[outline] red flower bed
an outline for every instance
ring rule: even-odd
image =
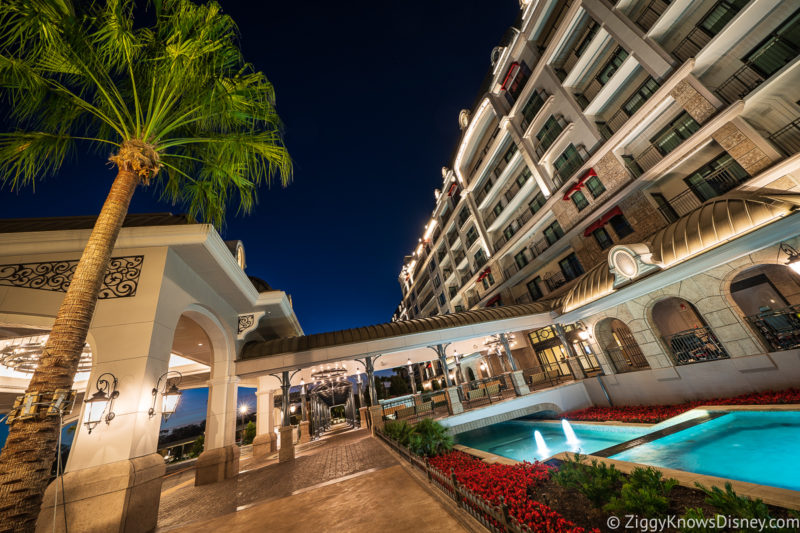
[[[545,505],[530,499],[526,487],[538,485],[550,477],[550,468],[540,463],[525,463],[514,465],[487,464],[463,452],[454,451],[430,459],[430,465],[449,477],[452,468],[458,482],[466,488],[493,505],[499,506],[502,495],[511,515],[535,532],[560,533],[584,533],[586,530],[565,519],[557,512]]]
[[[800,389],[794,388],[782,391],[769,391],[761,393],[754,393],[728,398],[693,401],[677,405],[659,406],[592,407],[565,413],[560,417],[580,421],[609,421],[651,423],[657,423],[703,405],[759,405],[800,403]]]

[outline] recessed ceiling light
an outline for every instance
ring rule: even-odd
[[[203,346],[203,343],[198,343],[198,346]]]

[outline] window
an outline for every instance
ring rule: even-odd
[[[536,214],[542,207],[545,203],[545,199],[543,194],[540,190],[536,195],[532,201],[528,204],[531,214]]]
[[[440,285],[441,284],[439,276],[438,275],[433,278],[433,282],[434,288],[438,288]]]
[[[677,213],[674,209],[669,203],[666,199],[663,194],[659,193],[651,193],[652,198],[656,203],[660,212],[663,214],[669,224],[670,223],[675,222],[679,217]]]
[[[495,281],[492,274],[488,273],[487,275],[483,277],[482,282],[484,289],[488,289],[493,285],[494,285]]]
[[[593,231],[592,234],[597,242],[601,249],[604,250],[612,246],[613,242],[607,231],[602,227]]]
[[[800,11],[796,11],[789,19],[746,56],[742,59],[765,78],[769,77],[791,61],[800,53]]]
[[[510,147],[508,149],[504,154],[503,156],[503,160],[507,163],[511,160],[518,149],[516,144],[512,143]]]
[[[413,311],[414,309],[414,314],[415,316],[419,314],[419,309],[417,305],[414,305]]]
[[[524,250],[514,256],[515,263],[520,270],[527,265],[529,261],[527,256]]]
[[[469,217],[469,211],[467,207],[464,207],[459,213],[459,224],[460,226],[464,224]]]
[[[493,212],[495,216],[499,216],[499,214],[503,211],[504,207],[502,204],[502,202],[498,202],[495,206],[492,211]]]
[[[716,36],[739,11],[746,5],[749,0],[719,0],[705,16],[698,25],[710,37]]]
[[[621,239],[629,235],[634,231],[626,219],[623,215],[616,215],[609,220],[609,223],[618,237]]]
[[[630,118],[656,91],[659,87],[658,83],[651,77],[650,76],[622,106],[623,112]]]
[[[564,180],[570,177],[581,165],[583,161],[574,145],[570,144],[554,161],[553,164],[557,174],[562,179],[558,184],[560,187]]]
[[[579,212],[589,205],[588,201],[585,196],[581,191],[577,191],[572,194],[571,198]]]
[[[544,229],[544,235],[550,245],[554,244],[556,241],[564,235],[564,233],[557,220],[551,224],[551,225]]]
[[[471,226],[468,231],[467,230],[466,237],[467,247],[469,247],[473,244],[474,244],[478,237],[478,233],[474,226]]]
[[[464,307],[461,305],[456,305],[455,307],[455,311],[458,312],[462,312],[464,311]]]
[[[700,129],[700,125],[686,112],[684,111],[674,120],[664,128],[654,137],[650,141],[662,155],[666,155],[679,146],[682,142],[690,137],[695,132]]]
[[[685,183],[698,199],[702,202],[723,194],[734,188],[751,177],[727,152],[719,156],[684,179]]]
[[[537,90],[533,92],[527,103],[525,105],[522,110],[522,119],[521,123],[523,128],[527,129],[533,119],[544,104],[542,93]]]
[[[628,52],[621,47],[617,47],[617,48],[598,74],[596,78],[599,83],[603,85],[607,83],[620,67],[628,56]]]
[[[486,183],[485,183],[483,187],[483,191],[484,195],[489,193],[493,186],[494,182],[490,179],[488,179]]]
[[[536,150],[540,153],[544,153],[553,143],[561,132],[563,128],[558,119],[553,115],[551,115],[536,135],[536,137],[539,142],[539,146]]]
[[[487,259],[484,249],[480,249],[474,256],[474,260],[476,264],[477,269],[478,268],[482,266],[486,263]]]
[[[600,26],[592,19],[588,30],[582,40],[579,42],[574,51],[576,57],[580,57],[585,51],[588,46],[598,31]]]
[[[574,252],[558,262],[559,266],[567,281],[573,280],[585,272],[583,268]]]
[[[586,186],[593,198],[597,198],[606,191],[604,186],[597,176],[591,176],[585,183]]]
[[[456,296],[457,292],[457,287],[453,286],[448,287],[450,298],[454,298]]]
[[[436,268],[436,264],[434,260],[432,259],[428,267],[429,272],[433,273],[434,272]]]
[[[517,231],[519,227],[518,223],[515,221],[510,224],[503,230],[503,234],[506,240],[510,240]]]
[[[533,300],[537,300],[541,298],[543,294],[538,284],[541,283],[541,277],[537,276],[532,280],[528,282],[526,286],[530,295]]]
[[[532,173],[529,168],[526,166],[518,176],[517,175],[516,181],[518,186],[521,187],[525,184],[532,175]]]
[[[444,293],[440,293],[438,297],[439,304],[440,306],[444,306],[446,301]]]

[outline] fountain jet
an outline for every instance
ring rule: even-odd
[[[566,438],[568,444],[576,448],[580,443],[572,427],[567,419],[562,419],[562,428]]]
[[[542,435],[539,430],[535,430],[534,434],[534,438],[537,446],[537,454],[543,459],[550,456],[550,452],[548,448]]]

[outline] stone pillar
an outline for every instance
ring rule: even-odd
[[[529,394],[530,392],[528,385],[526,384],[522,370],[511,372],[510,376],[515,392],[517,396],[523,396]]]
[[[413,364],[408,364],[408,371],[411,384],[412,392],[412,394],[416,395],[417,393],[415,374]]]
[[[167,371],[174,330],[162,325],[151,318],[135,316],[136,322],[124,314],[105,315],[97,312],[89,333],[92,340],[93,366],[87,385],[87,397],[95,393],[97,380],[102,374],[111,373],[116,377],[118,395],[110,408],[116,416],[108,423],[102,422],[89,433],[83,422],[85,418],[85,404],[76,404],[75,409],[80,411],[71,453],[63,477],[50,484],[46,490],[37,524],[37,531],[53,531],[54,497],[58,493],[58,505],[54,526],[60,531],[64,529],[64,504],[65,500],[68,531],[105,531],[111,529],[141,532],[152,530],[156,527],[162,479],[166,468],[162,457],[156,453],[161,420],[160,397],[156,401],[156,413],[151,417],[148,412],[153,403],[151,392],[160,376]],[[125,320],[125,324],[108,323]]]
[[[284,462],[294,460],[295,456],[295,449],[293,439],[293,426],[289,425],[285,425],[280,428],[280,444],[278,458],[280,462]]]
[[[450,377],[447,365],[446,356],[445,345],[439,344],[432,348],[437,354],[439,362],[443,372],[446,386],[447,389],[453,386],[452,381]]]
[[[253,457],[258,458],[265,457],[277,451],[277,437],[274,431],[274,420],[273,416],[274,408],[274,389],[268,388],[276,382],[269,383],[270,380],[275,380],[270,376],[262,376],[258,378],[258,386],[256,394],[257,398],[257,434],[253,442]]]
[[[501,333],[499,336],[504,348],[505,353],[510,365],[512,372],[517,371],[517,367],[512,355],[512,353],[508,341],[507,337],[505,333]]]
[[[365,428],[368,426],[367,419],[367,408],[362,406],[359,410],[361,428]]]
[[[446,396],[450,415],[454,415],[462,413],[464,410],[458,392],[458,387],[448,387],[446,390]]]
[[[301,444],[307,443],[311,441],[311,437],[309,431],[309,422],[306,420],[304,420],[299,423],[300,443]]]
[[[377,406],[378,404],[377,393],[375,385],[374,370],[374,358],[370,356],[364,357],[367,376],[367,382],[369,387],[370,405],[373,406]]]
[[[230,376],[214,377],[209,381],[209,395],[207,413],[205,439],[205,449],[198,458],[196,465],[195,486],[213,483],[234,477],[238,475],[239,465],[239,447],[235,444],[236,410],[239,377]]]
[[[382,406],[372,406],[369,408],[370,416],[372,423],[372,434],[375,435],[376,431],[383,429],[384,425],[383,415],[383,411]]]

